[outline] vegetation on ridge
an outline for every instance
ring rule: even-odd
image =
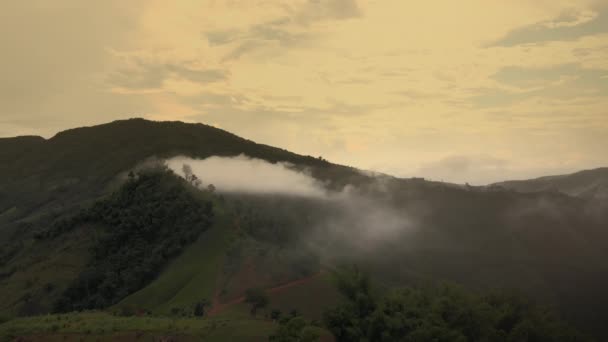
[[[557,318],[550,312],[537,306],[521,296],[502,293],[496,293],[485,295],[473,295],[456,286],[424,287],[395,289],[384,295],[374,293],[372,283],[368,276],[355,269],[342,270],[338,277],[338,287],[347,300],[337,307],[326,312],[324,322],[338,342],[355,342],[359,341],[392,342],[402,341],[407,342],[490,341],[494,342],[521,341],[552,341],[565,342],[588,341],[589,339]]]
[[[205,230],[210,226],[213,215],[211,200],[203,199],[196,193],[183,186],[183,181],[174,176],[167,170],[154,170],[140,173],[132,178],[117,192],[105,200],[99,202],[66,223],[57,225],[48,233],[55,234],[56,230],[71,230],[83,224],[93,224],[97,227],[102,227],[92,232],[98,235],[92,251],[92,257],[85,269],[67,290],[56,305],[56,311],[68,311],[103,308],[116,303],[130,294],[140,289],[156,277],[167,261],[179,254],[184,247],[194,241]]]

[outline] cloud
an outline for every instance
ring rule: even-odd
[[[263,124],[275,120],[294,120],[300,123],[320,123],[328,119],[340,117],[349,118],[365,115],[376,109],[388,107],[384,104],[355,105],[327,98],[325,106],[313,106],[295,102],[289,105],[273,104],[255,96],[250,96],[243,93],[218,93],[204,92],[196,95],[180,97],[182,102],[204,113],[199,116],[188,118],[192,120],[217,120],[226,115],[230,115],[233,119],[241,124],[247,122]],[[286,97],[291,101],[295,97]]]
[[[141,89],[158,89],[162,88],[165,81],[170,78],[179,78],[200,84],[208,84],[227,80],[230,73],[226,70],[214,68],[205,69],[189,66],[189,62],[175,63],[167,63],[148,61],[135,57],[130,57],[120,68],[110,73],[106,80],[110,86],[115,87],[134,90]]]
[[[300,34],[291,33],[285,30],[276,29],[272,34],[265,33],[245,38],[235,38],[234,41],[237,42],[237,46],[235,47],[223,57],[221,61],[224,62],[238,59],[245,55],[251,54],[269,49],[273,49],[274,53],[282,53],[284,52],[283,48],[304,47],[308,43],[312,42],[314,35],[307,33],[298,33]],[[265,54],[261,53],[263,59]]]
[[[589,97],[603,97],[608,95],[608,70],[583,68],[576,64],[567,64],[544,68],[532,68],[516,66],[504,67],[490,78],[505,86],[519,88],[513,89],[501,87],[478,89],[477,94],[470,99],[476,107],[494,107],[507,106],[533,98],[544,98],[558,100],[564,100]]]
[[[222,30],[210,31],[204,32],[204,35],[207,39],[210,46],[216,46],[228,44],[242,37],[242,31],[235,29],[228,30]]]
[[[292,16],[296,22],[306,25],[319,21],[328,20],[341,20],[359,17],[363,14],[362,13],[358,5],[356,0],[310,0],[302,6],[292,10]]]
[[[286,15],[260,23],[251,25],[244,29],[234,29],[214,30],[202,32],[210,46],[237,45],[223,57],[222,61],[230,61],[261,49],[277,45],[282,48],[298,47],[307,45],[320,37],[310,29],[310,25],[319,22],[330,20],[344,20],[359,17],[361,12],[355,0],[311,0],[292,6],[285,6]]]
[[[248,40],[241,43],[235,48],[227,54],[222,58],[222,62],[224,62],[241,58],[242,56],[259,50],[265,47],[270,47],[268,46],[272,45],[265,41]]]
[[[576,40],[583,37],[601,34],[608,33],[608,6],[604,5],[595,9],[595,11],[578,11],[572,10],[565,12],[554,20],[544,21],[515,29],[496,41],[486,45],[486,47],[509,47],[526,44],[536,44],[557,41],[569,41]]]
[[[396,90],[395,94],[405,98],[409,100],[430,100],[437,99],[442,97],[442,93],[437,93],[425,92],[412,89],[407,90],[397,91]]]
[[[237,45],[229,54],[224,57],[224,60],[236,59],[246,53],[259,48],[276,44],[282,47],[294,47],[313,40],[315,34],[308,32],[296,32],[296,30],[290,27],[291,19],[284,17],[284,18],[254,25],[244,30],[231,29],[229,30],[209,31],[204,33],[210,46],[214,47],[236,43]]]
[[[411,233],[415,227],[414,220],[402,206],[396,206],[376,196],[378,192],[385,194],[386,189],[382,186],[383,178],[377,178],[372,193],[376,195],[365,193],[355,187],[348,185],[340,191],[329,191],[322,183],[303,171],[297,170],[289,163],[279,162],[274,164],[260,159],[240,155],[235,157],[212,157],[201,160],[197,160],[185,157],[175,157],[166,161],[169,168],[184,178],[190,170],[184,172],[184,165],[188,165],[192,173],[202,180],[201,188],[205,188],[209,184],[213,184],[218,192],[230,195],[261,195],[271,199],[277,196],[298,197],[312,200],[307,207],[314,211],[310,225],[303,234],[310,245],[326,257],[372,251],[384,243],[392,241],[399,235]],[[259,202],[265,198],[255,198]],[[342,249],[338,254],[337,248]]]
[[[322,185],[312,177],[294,169],[287,163],[278,163],[274,164],[261,160],[241,155],[233,158],[217,157],[212,157],[202,160],[195,160],[185,157],[176,157],[167,161],[168,166],[177,174],[184,176],[182,166],[187,163],[192,169],[192,173],[198,176],[204,184],[213,184],[220,192],[238,192],[264,194],[278,194],[296,196],[320,198],[325,196],[326,192]]]
[[[504,179],[509,167],[509,161],[485,155],[456,155],[454,156],[449,156],[434,162],[426,163],[417,170],[416,175],[436,180],[447,180],[460,183],[470,182],[478,184],[483,184]]]
[[[561,65],[543,68],[529,68],[518,66],[510,66],[502,68],[492,76],[490,78],[504,84],[523,88],[547,85],[560,80],[564,77],[569,76],[579,76],[581,72],[586,71],[576,64],[565,64]],[[595,70],[591,70],[587,73],[592,74],[596,72]]]

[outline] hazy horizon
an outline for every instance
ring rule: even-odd
[[[503,180],[524,179],[608,166],[608,27],[608,4],[603,0],[483,1],[406,3],[401,1],[299,0],[286,3],[273,0],[237,1],[178,1],[136,0],[127,3],[115,0],[87,4],[74,0],[62,0],[51,3],[36,1],[2,3],[0,9],[7,14],[0,31],[3,43],[0,88],[0,137],[39,135],[47,138],[62,130],[134,117],[206,123],[249,139],[306,155],[321,156],[333,162],[401,177],[416,176],[456,183],[485,184]]]

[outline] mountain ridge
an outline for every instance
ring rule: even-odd
[[[318,165],[329,164],[355,170],[368,174],[377,173],[349,166],[332,163],[320,158],[307,155],[297,154],[281,148],[255,142],[222,129],[201,123],[187,123],[180,121],[158,121],[141,118],[131,118],[118,120],[103,124],[71,128],[58,132],[50,138],[34,135],[28,135],[9,137],[0,137],[0,161],[7,162],[6,155],[3,159],[3,150],[19,147],[26,148],[29,153],[31,149],[40,148],[62,147],[74,139],[84,139],[92,142],[87,133],[94,133],[97,138],[107,139],[109,136],[99,136],[99,131],[107,131],[114,135],[121,133],[115,138],[121,138],[121,134],[129,134],[131,130],[152,129],[167,129],[168,136],[171,130],[177,130],[184,129],[189,130],[191,135],[196,129],[219,135],[272,152],[275,158],[263,158],[270,161],[287,160],[297,157],[303,158],[309,165]],[[591,169],[585,169],[567,174],[548,175],[529,179],[521,179],[505,180],[489,184],[485,187],[498,186],[522,192],[559,190],[559,186],[550,182],[561,181],[570,178],[583,178],[599,174],[608,178],[608,167],[598,167]],[[143,137],[129,136],[137,141],[142,139],[159,138],[158,132],[147,134]],[[578,196],[575,191],[561,191],[572,196]],[[158,156],[163,158],[163,154],[171,154],[169,150]],[[395,177],[389,174],[378,173],[386,176]],[[154,153],[150,153],[147,157],[151,157]],[[411,179],[409,178],[394,177],[402,179]],[[257,157],[255,154],[249,157]],[[12,152],[11,157],[16,154]]]
[[[535,192],[558,191],[572,196],[608,200],[608,167],[600,167],[592,169],[583,170],[568,174],[544,176],[532,179],[504,181],[492,184],[491,186],[500,186],[512,190],[523,192]]]
[[[49,139],[30,137],[9,138],[0,140],[0,195],[0,214],[15,207],[12,217],[23,217],[35,209],[61,201],[66,205],[74,205],[78,202],[95,198],[108,191],[108,187],[120,174],[153,157],[161,159],[181,155],[200,159],[212,156],[234,156],[242,154],[272,162],[285,161],[312,169],[316,178],[337,181],[337,187],[353,179],[364,180],[368,178],[353,168],[334,164],[311,156],[302,156],[283,149],[256,143],[220,129],[203,124],[191,124],[180,122],[161,122],[142,119],[116,120],[106,124],[67,130],[59,133]],[[4,218],[0,215],[0,224]]]

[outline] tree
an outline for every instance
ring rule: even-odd
[[[263,289],[257,288],[248,288],[245,294],[245,302],[251,304],[251,314],[255,317],[257,310],[263,308],[267,306],[269,300],[267,294]]]
[[[191,179],[191,184],[198,188],[199,187],[202,185],[202,182],[196,175],[192,174]]]
[[[189,183],[190,181],[191,183],[193,174],[191,166],[187,164],[183,164],[182,169],[183,175],[184,173],[184,177]]]
[[[283,321],[275,333],[269,337],[269,341],[276,342],[314,342],[319,340],[320,336],[319,329],[308,324],[304,318],[299,316]]]
[[[194,308],[194,316],[200,317],[204,316],[205,312],[205,307],[207,306],[208,302],[205,300],[197,302]]]
[[[290,314],[291,318],[294,318],[299,316],[299,313],[297,309],[292,309],[289,314]]]
[[[281,311],[277,309],[273,309],[271,312],[270,317],[272,320],[277,321],[281,316]]]

